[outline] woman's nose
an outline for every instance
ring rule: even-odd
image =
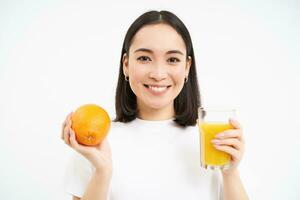
[[[167,75],[166,66],[160,65],[155,65],[157,66],[152,66],[152,68],[149,74],[149,77],[156,80],[157,81],[163,80],[163,79],[167,78]]]

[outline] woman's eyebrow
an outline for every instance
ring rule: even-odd
[[[179,54],[184,55],[181,51],[177,50],[171,50],[165,53],[167,54],[171,54],[175,53]]]
[[[144,48],[140,48],[136,50],[135,49],[134,53],[138,52],[142,51],[140,52],[145,52],[152,53],[153,55],[153,51],[150,49]],[[175,53],[179,54],[184,55],[181,51],[177,50],[170,50],[165,53],[167,54],[171,54]]]
[[[140,51],[143,52],[153,53],[153,51],[149,49],[145,48],[140,48],[136,50],[133,52],[135,53]]]

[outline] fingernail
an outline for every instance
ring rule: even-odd
[[[220,138],[224,136],[224,133],[219,133],[221,134],[218,134],[214,137],[219,138]]]
[[[210,141],[214,144],[219,144],[220,142],[220,140],[214,139]]]

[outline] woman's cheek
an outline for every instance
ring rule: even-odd
[[[172,71],[172,75],[175,83],[178,85],[180,85],[180,86],[184,84],[185,72],[181,67],[180,68],[176,69],[178,70]]]

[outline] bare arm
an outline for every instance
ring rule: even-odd
[[[71,129],[71,119],[72,113],[70,113],[67,118],[63,124],[63,130],[61,138],[65,141],[66,144],[81,154],[87,159],[88,159],[95,168],[95,171],[92,176],[90,181],[87,186],[84,194],[81,200],[107,200],[109,190],[109,186],[112,173],[112,165],[111,152],[109,144],[105,138],[98,146],[84,146],[78,143],[76,140],[75,132]],[[81,199],[73,195],[73,200]]]
[[[82,198],[82,200],[107,200],[109,188],[110,178],[111,178],[111,174],[105,175],[102,174],[104,173],[100,173],[96,171],[93,175]]]
[[[224,200],[247,200],[249,199],[244,188],[239,175],[237,169],[229,174],[227,174],[223,172],[223,184]]]

